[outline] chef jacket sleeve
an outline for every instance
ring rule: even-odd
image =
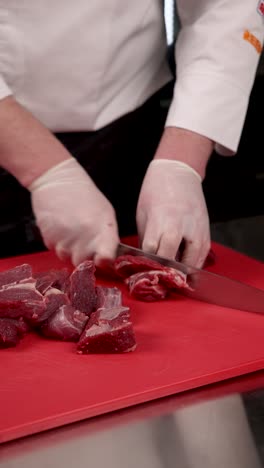
[[[177,73],[173,99],[167,117],[166,126],[174,126],[187,129],[205,136],[214,141],[216,150],[221,154],[234,154],[237,150],[241,135],[248,106],[249,98],[254,81],[263,43],[264,33],[264,1],[250,0],[177,0],[177,6],[181,27],[175,46],[175,53]]]

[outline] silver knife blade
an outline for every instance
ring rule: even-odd
[[[188,265],[153,254],[148,253],[138,248],[132,247],[126,244],[120,243],[117,250],[117,256],[124,255],[143,256],[159,263],[165,266],[179,270],[188,276],[188,280],[193,290],[179,289],[179,293],[192,299],[199,300],[208,303],[239,310],[256,313],[264,313],[264,290],[259,289],[242,282],[217,274],[202,269],[198,269]]]

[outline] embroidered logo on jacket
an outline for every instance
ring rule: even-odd
[[[264,0],[259,0],[258,4],[257,11],[261,16],[264,16]]]
[[[262,46],[261,42],[257,39],[258,38],[249,31],[247,30],[244,31],[243,39],[249,42],[256,50],[260,55],[262,51]]]

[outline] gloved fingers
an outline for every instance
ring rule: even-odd
[[[96,266],[102,268],[102,269],[107,268],[113,263],[116,257],[116,253],[119,241],[119,239],[116,235],[115,237],[108,238],[105,242],[100,244],[96,250],[96,252],[94,256],[94,261]]]
[[[139,241],[139,245],[142,246],[143,241],[145,233],[146,225],[147,221],[147,217],[145,213],[139,207],[137,210],[136,216],[137,230]]]
[[[69,225],[64,221],[63,216],[54,217],[52,213],[50,215],[43,213],[41,217],[37,217],[37,225],[39,229],[44,243],[46,247],[50,250],[55,250],[56,253],[61,260],[65,260],[70,257],[71,245],[73,241],[75,233],[72,231],[71,235],[69,235]]]
[[[171,228],[171,229],[165,231],[162,235],[160,239],[159,247],[157,251],[157,255],[167,258],[175,260],[180,245],[182,240],[182,229],[177,228],[179,229],[176,230]]]
[[[83,244],[80,245],[76,246],[72,249],[72,251],[70,255],[72,264],[76,267],[81,263],[86,260],[92,260],[94,256],[94,250],[90,248],[88,244],[85,248]]]
[[[51,250],[55,249],[55,245],[53,241],[52,243],[50,236],[49,235],[51,228],[51,224],[49,218],[46,216],[42,216],[41,218],[37,216],[36,217],[36,223],[41,235],[43,241],[47,249]]]
[[[59,259],[63,261],[70,259],[74,266],[78,266],[82,261],[89,259],[93,259],[95,263],[103,268],[104,263],[106,265],[114,260],[119,240],[119,238],[114,229],[107,233],[107,235],[103,236],[100,241],[98,239],[91,241],[88,236],[87,239],[69,239],[54,245],[48,242],[45,243],[50,250],[54,249]]]
[[[147,219],[145,226],[145,230],[142,236],[141,248],[146,252],[156,254],[159,248],[159,244],[161,235],[160,228],[159,224],[152,219]]]
[[[209,234],[204,237],[200,237],[199,235],[194,236],[185,239],[185,248],[182,257],[182,262],[194,267],[198,268],[202,268],[206,258],[210,250],[211,243],[210,242],[210,236]]]
[[[150,213],[146,221],[145,230],[144,235],[143,233],[142,249],[147,252],[159,255],[171,259],[175,259],[182,239],[182,226],[177,225],[176,228],[174,222],[167,221],[159,215],[153,215]]]
[[[94,259],[93,259],[96,266],[98,268],[104,271],[108,271],[112,270],[114,266],[115,255],[111,254],[111,257],[109,254],[105,253],[97,253],[99,254],[95,254]],[[115,251],[116,253],[116,248]]]
[[[95,263],[95,265],[102,268],[107,268],[112,263],[115,258],[119,239],[118,235],[116,230],[112,230],[99,237],[95,239],[91,242],[87,239],[87,244],[83,241],[75,246],[74,247],[71,256],[72,262],[74,266],[78,265],[83,261],[87,259],[92,259]]]
[[[106,268],[113,264],[114,259],[115,261],[118,244],[120,242],[118,230],[118,226],[115,217],[113,222],[108,224],[100,235],[94,239],[95,248],[94,249],[94,262],[97,267]]]
[[[57,256],[61,261],[65,261],[69,259],[71,256],[69,251],[60,246],[56,246],[55,251]]]

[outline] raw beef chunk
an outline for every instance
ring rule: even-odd
[[[172,268],[167,268],[160,271],[150,271],[137,273],[125,279],[125,283],[127,284],[130,294],[139,299],[146,301],[154,301],[163,299],[171,292],[176,292],[180,288],[185,288],[189,289],[189,286],[186,281],[186,276],[181,272]]]
[[[98,354],[105,353],[121,353],[134,351],[136,347],[135,339],[133,329],[131,323],[127,323],[113,329],[110,324],[99,325],[101,326],[94,325],[85,331],[77,345],[78,354],[90,354],[94,353]]]
[[[77,345],[77,352],[81,354],[96,353],[120,353],[132,351],[136,348],[135,336],[130,318],[129,308],[120,306],[110,309],[100,309],[90,315],[91,316],[85,328]]]
[[[62,269],[64,270],[52,270],[48,272],[37,273],[35,276],[36,280],[36,288],[41,294],[45,294],[46,291],[51,287],[53,287],[62,291],[64,290],[66,282],[70,274],[68,270],[66,269]]]
[[[21,337],[22,336],[23,336],[30,331],[30,329],[28,325],[24,320],[22,317],[21,318],[14,320],[14,323],[15,321],[17,327]],[[12,319],[2,319],[5,320],[11,320],[13,321]]]
[[[122,302],[122,296],[121,291],[117,288],[116,287],[110,288],[101,286],[97,286],[99,287],[96,287],[97,301],[97,308],[108,308],[121,306]]]
[[[32,319],[33,321],[43,314],[45,311],[45,306],[44,302],[37,302],[18,301],[14,302],[8,301],[10,302],[0,303],[0,317],[13,318],[19,318],[21,317],[30,323]]]
[[[71,275],[69,281],[67,292],[69,296],[71,304],[75,309],[80,311],[88,315],[97,308],[97,296],[95,286],[95,266],[93,261],[85,261],[76,268]]]
[[[132,275],[125,280],[126,285],[127,284],[130,294],[136,298],[147,302],[156,301],[164,299],[168,294],[168,290],[166,286],[160,282],[160,272],[156,271],[151,271],[149,272],[143,272]]]
[[[0,273],[0,288],[5,285],[14,284],[26,279],[32,278],[32,270],[29,264],[23,264],[22,265],[14,267],[14,268],[1,272]]]
[[[70,305],[63,305],[45,322],[40,326],[40,331],[45,337],[66,341],[78,341],[79,338],[85,326],[88,319],[86,315],[80,311],[76,310]]]
[[[133,351],[136,347],[135,337],[130,317],[130,311],[128,307],[123,307],[122,302],[121,291],[117,288],[106,288],[97,286],[98,303],[99,307],[96,311],[92,313],[77,345],[77,352],[81,354],[96,353],[119,353]]]
[[[26,320],[31,321],[42,315],[46,307],[42,296],[36,289],[35,282],[32,278],[28,280],[22,280],[21,283],[7,285],[0,288],[0,317],[5,318],[17,318],[22,317]]]
[[[31,282],[24,283],[12,284],[1,287],[0,292],[0,302],[7,301],[41,301],[43,297],[36,289],[34,280],[29,281]]]
[[[31,322],[37,325],[38,324],[43,322],[46,320],[53,314],[63,305],[71,304],[66,294],[59,290],[55,288],[49,288],[44,295],[44,300],[45,308],[41,314],[32,318]]]
[[[158,263],[141,256],[136,257],[129,255],[117,257],[115,264],[115,270],[123,278],[125,283],[128,287],[130,294],[139,299],[146,301],[151,301],[162,300],[171,292],[177,292],[177,289],[189,288],[187,281],[186,275],[180,271],[172,268],[166,267]]]
[[[118,257],[115,261],[114,266],[116,273],[123,278],[126,278],[130,276],[135,273],[143,272],[151,270],[162,270],[167,267],[165,267],[157,262],[151,260],[146,258],[147,257],[141,256],[124,255]]]
[[[18,320],[8,319],[0,319],[0,348],[14,347],[19,343],[20,339],[29,330],[23,319]]]
[[[26,321],[30,323],[35,321],[45,312],[46,308],[44,301],[22,301],[16,300],[18,301],[10,301],[0,302],[0,318],[18,318],[23,317]]]
[[[17,345],[19,343],[20,339],[19,332],[17,328],[15,323],[10,322],[11,319],[8,321],[4,319],[0,319],[0,347],[13,347]]]
[[[121,291],[115,287],[109,288],[95,285],[95,266],[93,261],[85,261],[76,268],[71,274],[66,270],[52,270],[48,272],[36,274],[33,279],[31,267],[25,264],[8,271],[0,273],[0,348],[15,346],[28,330],[28,324],[34,330],[46,337],[59,340],[79,342],[77,346],[78,353],[115,353],[133,351],[136,346],[135,338],[128,308],[122,306],[122,298]]]
[[[111,326],[119,325],[121,320],[124,322],[126,322],[130,321],[130,312],[129,308],[121,305],[121,306],[114,307],[107,309],[101,308],[96,311],[92,313],[89,319],[89,326],[96,324],[96,325],[103,324],[111,322]]]
[[[35,288],[35,280],[29,283],[24,283],[22,282],[14,285],[4,286],[0,289],[0,317],[17,318],[22,317],[33,326],[44,321],[56,311],[62,304],[69,304],[69,300],[66,294],[55,288],[51,288],[47,290],[44,296]]]

